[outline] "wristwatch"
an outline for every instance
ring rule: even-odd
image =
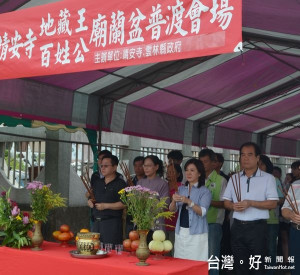
[[[189,206],[189,208],[191,208],[195,205],[193,201],[192,201]]]

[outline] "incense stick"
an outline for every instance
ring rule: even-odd
[[[240,177],[240,172],[238,172],[239,188],[239,193],[240,191],[239,196],[241,202],[241,190]]]
[[[126,164],[127,163],[121,162],[120,165],[122,171],[124,175],[127,180],[128,185],[130,186],[134,186],[134,184],[131,177],[130,172]]]
[[[278,186],[280,190],[284,195],[286,200],[287,200],[291,207],[293,211],[293,212],[297,213],[297,211],[292,201],[291,200],[291,199],[287,191],[288,190],[283,189],[279,186]]]
[[[299,214],[299,210],[297,209],[296,210],[295,206],[292,201],[289,195],[287,190],[285,188],[281,188],[281,186],[278,186],[280,190],[285,197],[285,198],[288,202],[290,204],[290,208],[291,207],[293,212],[297,214]],[[296,205],[298,209],[297,203]],[[291,185],[290,189],[292,187]],[[292,190],[293,192],[293,189]]]
[[[292,192],[295,203],[297,211],[298,215],[299,213],[299,211],[297,202],[294,191],[292,184],[290,187],[292,190]]]
[[[88,165],[84,167],[86,168],[86,174],[88,182],[90,182],[89,169]]]
[[[84,185],[92,200],[92,201],[96,201],[92,190],[88,183],[86,181],[84,177],[82,176],[80,176],[81,179]]]
[[[235,173],[233,178],[233,176],[231,176],[231,178],[234,189],[237,200],[239,203],[241,200],[241,187],[240,182],[239,171],[238,174],[238,180]],[[235,177],[235,181],[234,179]]]

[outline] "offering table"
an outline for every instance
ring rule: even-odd
[[[97,259],[80,259],[71,257],[69,251],[76,250],[75,246],[65,247],[60,247],[58,243],[44,242],[42,246],[43,251],[33,251],[29,248],[15,249],[4,247],[0,247],[0,274],[11,275],[19,274],[30,275],[75,275],[90,274],[113,275],[139,275],[143,274],[154,275],[181,275],[185,274],[194,275],[208,275],[208,263],[204,262],[185,260],[167,257],[161,260],[153,260],[151,255],[147,261],[150,266],[137,266],[138,259],[133,256],[129,256],[126,251],[121,255],[117,255],[114,251],[105,258]]]

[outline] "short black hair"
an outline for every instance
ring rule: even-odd
[[[274,173],[273,172],[273,165],[269,157],[265,155],[260,155],[260,162],[261,160],[264,165],[265,163],[266,168],[266,172],[270,174]]]
[[[197,169],[200,174],[200,177],[198,179],[198,183],[197,188],[201,188],[200,187],[205,185],[205,181],[206,177],[205,171],[203,163],[199,159],[193,158],[191,158],[186,162],[184,166],[184,168],[185,172],[188,166],[188,165],[193,164],[195,165]],[[189,184],[187,180],[185,184],[187,186]]]
[[[181,161],[183,160],[183,153],[182,155],[181,151],[177,150],[173,150],[169,152],[167,156],[168,159],[173,159]]]
[[[134,158],[133,163],[134,164],[139,161],[143,161],[142,162],[144,161],[144,157],[142,156],[138,156]]]
[[[273,169],[274,172],[275,170],[279,172],[281,176],[282,174],[282,169],[280,167],[276,166],[274,166]]]
[[[219,162],[223,164],[224,162],[224,158],[222,154],[220,153],[215,153],[218,163]]]
[[[106,150],[101,150],[98,154],[98,159],[100,155],[112,155],[112,153],[108,150],[104,149]]]
[[[296,161],[291,164],[291,168],[294,169],[298,169],[296,168],[300,169],[300,160],[299,160],[297,161]]]
[[[241,156],[241,152],[244,147],[253,147],[255,151],[255,156],[259,156],[261,155],[261,151],[259,146],[256,143],[252,142],[247,142],[243,144],[242,144],[239,150]]]
[[[111,155],[106,155],[102,158],[105,159],[111,159],[111,162],[112,166],[117,166],[119,163],[119,158],[118,160],[117,156],[110,154]]]
[[[210,149],[206,148],[204,149],[202,149],[199,153],[199,158],[201,158],[207,156],[209,157],[211,161],[215,161],[216,159],[216,155],[214,151]]]

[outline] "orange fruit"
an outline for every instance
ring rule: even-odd
[[[80,230],[80,233],[86,233],[90,232],[89,229],[84,228]]]
[[[52,234],[55,239],[58,240],[58,236],[62,233],[59,231],[54,231]]]
[[[74,237],[74,233],[71,231],[69,231],[69,233],[72,239]]]

